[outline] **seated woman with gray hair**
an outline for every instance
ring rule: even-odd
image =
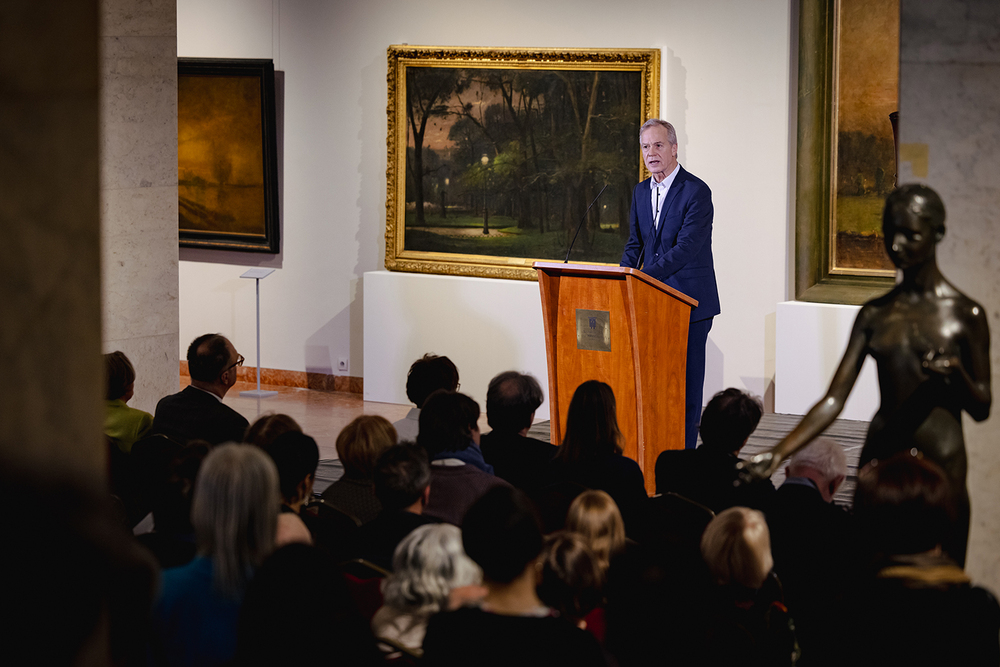
[[[254,572],[273,551],[280,499],[278,472],[267,454],[257,447],[229,443],[216,447],[203,461],[197,477],[191,516],[199,553],[188,565],[164,570],[159,598],[153,608],[153,663],[169,665],[214,665],[227,663],[235,653],[238,615],[247,585]]]
[[[377,637],[391,640],[415,653],[420,654],[428,620],[434,614],[447,608],[449,597],[455,589],[479,585],[482,579],[481,569],[464,553],[461,532],[456,526],[445,524],[430,524],[416,528],[397,546],[393,560],[393,573],[386,578],[382,585],[384,606],[377,611],[372,621],[372,629]]]

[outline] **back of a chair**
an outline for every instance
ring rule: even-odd
[[[340,568],[352,598],[359,613],[370,623],[375,614],[384,602],[381,590],[381,584],[388,573],[377,566],[361,559],[354,559],[340,563]]]
[[[356,554],[357,535],[360,522],[357,518],[323,500],[317,500],[303,508],[300,515],[313,535],[315,545],[329,554],[338,562],[350,558]]]
[[[153,509],[166,482],[170,464],[174,457],[182,450],[182,445],[163,435],[149,435],[135,442],[129,454],[129,464],[130,486],[135,491],[127,499],[123,497],[130,520],[134,525]]]
[[[548,485],[532,493],[531,496],[539,511],[543,524],[543,529],[546,534],[565,528],[566,517],[572,503],[579,495],[588,490],[587,486],[571,481],[560,481]]]
[[[699,554],[701,537],[708,524],[715,515],[709,508],[678,494],[672,492],[653,496],[647,500],[641,513],[641,527],[639,535],[639,542],[655,548],[664,548]]]

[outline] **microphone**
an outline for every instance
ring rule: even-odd
[[[607,188],[609,184],[607,183],[590,205],[578,226],[570,245],[567,251],[564,263],[568,263],[568,262],[572,248],[585,221],[589,212]]]

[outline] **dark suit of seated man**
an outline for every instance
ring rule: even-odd
[[[188,348],[187,357],[192,383],[179,393],[164,397],[158,402],[150,432],[167,436],[181,444],[197,439],[204,440],[214,445],[226,442],[242,442],[245,432],[249,425],[247,419],[221,401],[237,380],[237,367],[242,366],[244,360],[229,340],[219,334],[205,334],[195,339]]]
[[[809,665],[836,665],[837,646],[840,641],[836,601],[853,574],[850,564],[853,560],[853,525],[847,512],[833,503],[833,496],[846,478],[846,455],[838,443],[828,438],[818,438],[792,456],[788,464],[786,480],[773,496],[765,511],[770,532],[774,569],[781,579],[786,603],[794,615],[796,631],[804,656],[809,656]]]
[[[407,442],[391,446],[379,456],[374,469],[373,480],[375,494],[382,506],[382,510],[375,519],[363,525],[358,531],[358,556],[388,571],[393,571],[393,556],[398,545],[411,532],[419,526],[439,521],[423,514],[431,493],[431,471],[426,451],[412,443]]]
[[[492,431],[481,436],[481,448],[485,461],[493,466],[495,474],[521,489],[531,488],[538,480],[538,476],[555,455],[557,448],[549,443],[527,436],[536,411],[543,401],[542,391],[535,377],[508,370],[494,377],[489,384],[486,402],[487,418]]]
[[[759,422],[763,411],[759,400],[737,388],[729,388],[715,395],[702,413],[700,429],[703,444],[695,450],[670,450],[660,453],[655,468],[657,493],[673,492],[704,505],[716,513],[733,506],[740,505],[762,510],[774,491],[773,484],[768,480],[750,485],[733,485],[739,476],[735,465],[739,462],[738,454]]]

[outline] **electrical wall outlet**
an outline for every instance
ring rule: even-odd
[[[349,371],[349,364],[347,358],[338,358],[338,371],[345,372],[345,373]]]

